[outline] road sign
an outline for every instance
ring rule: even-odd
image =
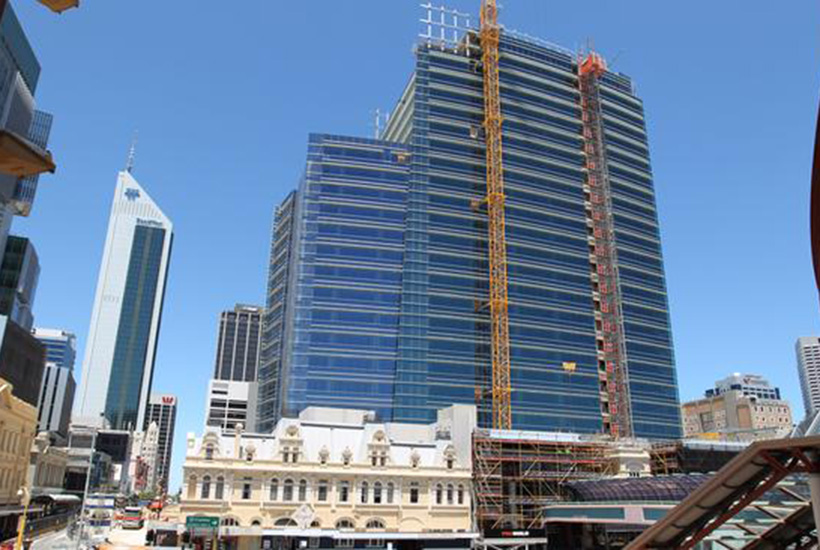
[[[188,516],[186,519],[186,527],[189,529],[211,529],[216,530],[219,526],[219,517],[195,516]]]

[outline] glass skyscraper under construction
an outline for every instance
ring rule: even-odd
[[[277,210],[273,235],[260,376],[259,430],[271,429],[275,419],[313,404],[375,409],[385,421],[431,422],[437,409],[456,403],[479,403],[479,420],[488,425],[492,341],[488,299],[488,272],[483,80],[480,56],[472,55],[468,37],[460,47],[420,44],[415,71],[380,141],[312,135],[305,179]],[[503,130],[513,421],[514,429],[613,433],[614,417],[627,415],[628,435],[657,438],[681,436],[678,392],[653,184],[642,104],[627,76],[602,70],[595,80],[595,118],[580,88],[578,58],[569,52],[503,34],[500,69]],[[603,151],[591,148],[590,120],[599,124]]]

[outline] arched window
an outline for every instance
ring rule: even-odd
[[[279,483],[277,478],[273,478],[270,482],[269,493],[269,500],[276,501],[278,497],[278,487]]]
[[[387,485],[387,491],[386,500],[387,504],[393,504],[394,500],[394,498],[395,488],[394,483],[390,482]]]
[[[310,528],[315,529],[320,529],[321,527],[321,521],[317,519],[315,519],[311,522],[310,527]]]
[[[220,476],[216,478],[215,493],[215,499],[220,500],[224,499],[224,490],[225,482],[224,477]]]
[[[367,529],[377,529],[381,530],[385,529],[385,524],[382,520],[378,519],[371,519],[367,521],[366,526]]]
[[[369,488],[368,484],[366,481],[361,483],[360,492],[360,502],[364,504],[368,503],[368,498]]]
[[[213,445],[210,444],[206,446],[205,451],[205,459],[208,460],[213,460],[214,453],[214,449]]]
[[[373,490],[373,504],[382,504],[382,482],[375,482]]]
[[[197,480],[197,476],[190,476],[188,482],[188,490],[187,495],[189,499],[194,499],[196,496]]]
[[[350,530],[355,529],[355,525],[352,520],[344,518],[337,521],[335,526],[337,530]]]
[[[203,499],[210,499],[210,493],[211,477],[207,475],[203,477],[200,498]]]
[[[454,487],[452,484],[448,484],[447,487],[447,504],[449,505],[453,505],[454,503]]]
[[[302,502],[306,501],[307,497],[307,481],[303,479],[299,482],[298,497],[298,501]]]
[[[464,486],[459,484],[458,489],[458,504],[463,506],[464,502]]]
[[[275,527],[296,527],[299,525],[291,518],[279,518],[274,524]]]
[[[294,483],[292,479],[288,479],[284,481],[283,499],[285,502],[289,502],[293,500],[294,492],[294,486],[293,488]]]
[[[254,527],[260,527],[261,525],[261,521],[259,520],[254,520],[251,522],[251,526]]]
[[[436,487],[435,496],[436,504],[440,505],[441,503],[442,505],[443,497],[443,486],[439,483]]]

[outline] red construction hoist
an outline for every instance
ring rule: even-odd
[[[596,319],[596,334],[599,345],[599,376],[602,392],[602,411],[604,415],[604,429],[615,437],[630,437],[632,433],[629,395],[626,368],[617,268],[611,195],[607,169],[599,87],[599,80],[606,71],[606,63],[600,55],[591,52],[584,58],[578,58],[578,72],[583,120],[583,131],[586,160],[588,191],[587,215],[591,222],[594,242],[593,287],[597,286],[598,298],[595,303],[600,319]]]

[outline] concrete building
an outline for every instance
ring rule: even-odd
[[[89,489],[91,493],[99,492],[106,493],[127,493],[129,486],[129,473],[132,441],[134,432],[110,429],[108,421],[101,417],[96,421],[72,422],[69,431],[65,488],[67,492],[80,495],[84,492],[90,463],[90,474]]]
[[[256,383],[218,380],[210,380],[208,389],[206,427],[217,427],[227,431],[233,431],[239,423],[245,428],[252,430],[256,423],[257,398]]]
[[[795,348],[798,372],[805,411],[808,416],[820,411],[820,337],[801,337],[796,340]]]
[[[765,399],[780,399],[780,389],[771,385],[769,381],[760,375],[733,373],[733,374],[717,382],[714,389],[707,390],[705,394],[707,397],[720,395],[729,391],[740,391],[746,396],[754,396]]]
[[[155,468],[155,474],[153,482],[149,487],[159,493],[168,490],[177,411],[178,401],[176,396],[168,394],[155,394],[150,397],[147,409],[145,431],[152,424],[157,424],[157,458]]]
[[[256,424],[257,392],[257,375],[261,346],[261,332],[263,307],[237,304],[234,309],[222,312],[220,318],[214,374],[210,383],[206,407],[206,425],[231,430],[240,422],[248,430],[253,430]]]
[[[58,433],[62,438],[66,438],[68,434],[68,429],[76,388],[73,372],[76,353],[76,337],[73,333],[58,329],[34,328],[32,332],[35,338],[41,342],[45,348],[46,360],[38,404],[38,430]]]
[[[374,410],[385,421],[430,423],[439,409],[453,403],[475,403],[475,387],[489,389],[491,358],[488,280],[487,213],[481,206],[486,196],[483,82],[475,52],[476,36],[468,35],[456,44],[420,43],[416,49],[416,69],[379,140],[321,134],[309,136],[306,171],[296,191],[278,205],[271,245],[259,398],[259,430],[270,430],[279,417],[292,415],[309,406],[333,406]],[[502,86],[506,233],[513,425],[518,430],[605,433],[667,439],[681,436],[680,407],[652,171],[642,103],[629,77],[602,68],[593,81],[584,67],[599,56],[580,63],[577,54],[502,32],[500,75]],[[490,426],[490,399],[479,404],[479,425]],[[606,155],[594,154],[593,129],[606,144]],[[595,98],[579,91],[579,82],[592,82]],[[593,114],[602,124],[588,129]]]
[[[146,492],[152,493],[156,491],[158,476],[157,477],[159,428],[156,422],[150,422],[146,429],[133,435],[129,465],[129,486],[131,494],[138,494]]]
[[[684,436],[695,438],[707,438],[744,441],[785,437],[791,432],[793,425],[791,409],[788,402],[779,398],[763,397],[759,395],[772,395],[774,391],[779,394],[764,378],[756,375],[733,375],[727,379],[720,381],[715,389],[707,390],[704,398],[682,404],[682,415],[684,423]]]
[[[0,370],[0,377],[9,382],[13,388],[14,395],[36,408],[39,403],[41,386],[45,367],[44,362],[45,357],[43,345],[29,331],[24,329],[4,315],[0,315]]]
[[[143,425],[151,388],[173,233],[173,225],[128,170],[119,172],[98,280],[83,368],[74,414],[75,418],[98,418],[102,412],[115,429],[140,429]]]
[[[457,405],[440,411],[436,422],[428,425],[376,422],[374,412],[338,409],[308,408],[297,418],[280,420],[272,434],[241,433],[227,435],[218,430],[207,430],[201,438],[189,433],[180,511],[181,519],[198,515],[222,517],[222,540],[232,548],[278,548],[286,537],[310,547],[328,547],[343,544],[353,548],[355,540],[375,541],[379,547],[416,548],[429,540],[446,539],[448,548],[469,546],[472,535],[471,502],[471,435],[476,422],[474,406]]]
[[[40,431],[37,435],[31,448],[28,478],[28,483],[32,496],[43,495],[52,495],[62,493],[64,485],[69,453],[64,441],[58,435]]]
[[[33,308],[40,271],[38,255],[29,239],[16,236],[9,236],[6,241],[6,247],[0,267],[0,314],[9,316],[16,323],[30,332],[33,325]]]
[[[0,539],[5,540],[16,532],[17,520],[23,509],[18,491],[27,484],[27,478],[29,471],[29,456],[36,433],[37,419],[35,403],[28,402],[14,394],[13,385],[0,376],[0,511]]]

